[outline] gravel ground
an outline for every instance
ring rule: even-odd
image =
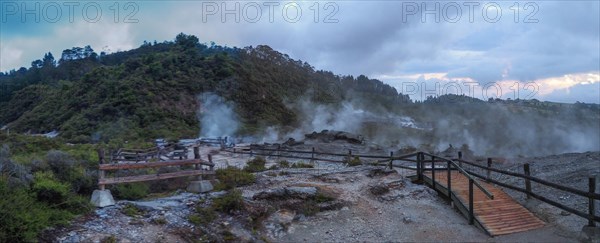
[[[292,169],[270,171],[257,173],[257,183],[240,188],[246,201],[251,202],[254,196],[273,188],[309,187],[333,193],[344,206],[310,216],[301,215],[292,210],[279,210],[271,214],[258,229],[250,229],[234,217],[225,217],[227,222],[219,222],[242,241],[301,242],[438,242],[516,242],[531,241],[554,242],[569,242],[588,241],[580,231],[585,221],[576,216],[567,214],[549,205],[525,199],[520,193],[509,192],[548,224],[545,228],[492,238],[476,227],[468,224],[466,219],[428,187],[411,183],[406,177],[410,172],[398,170],[388,172],[381,166],[364,165],[353,167],[328,163],[316,163],[316,169]],[[191,212],[194,203],[202,198],[219,196],[219,192],[201,195],[181,192],[173,196],[139,202],[120,202],[115,206],[97,210],[94,215],[83,218],[57,236],[58,242],[98,242],[108,236],[115,235],[119,242],[186,242],[176,233],[178,229],[195,227],[187,221],[187,215]],[[533,175],[560,183],[583,189],[587,188],[579,178],[598,174],[598,161],[600,153],[570,154],[530,159],[511,160],[495,166],[515,171],[519,170],[524,162],[529,162],[532,166]],[[228,153],[209,147],[202,147],[201,152],[203,158],[210,153],[218,168],[229,166],[243,167],[250,156]],[[362,153],[376,151],[390,155],[381,148],[334,142],[326,145],[332,151],[343,151],[349,149]],[[132,203],[145,210],[142,215],[132,217],[123,214],[122,207]],[[563,197],[563,201],[570,203],[575,207],[584,207],[571,197]],[[305,144],[298,150],[308,150],[313,144]],[[276,162],[276,158],[269,158],[267,167]],[[504,178],[498,178],[515,184],[522,183]],[[156,218],[163,218],[166,223],[156,223]]]

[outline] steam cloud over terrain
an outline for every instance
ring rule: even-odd
[[[600,114],[593,108],[584,108],[573,105],[546,105],[538,103],[485,102],[478,100],[467,102],[439,102],[408,104],[400,105],[397,110],[388,111],[355,101],[345,101],[338,105],[315,104],[305,99],[288,105],[299,114],[299,124],[296,128],[273,127],[267,128],[263,137],[262,142],[272,142],[281,141],[291,137],[297,140],[303,139],[305,134],[326,129],[344,131],[364,135],[368,141],[387,147],[398,148],[409,146],[433,152],[443,151],[451,145],[459,148],[465,144],[477,155],[513,157],[520,156],[537,156],[573,152],[600,151]]]
[[[201,128],[200,131],[200,137],[211,137],[230,136],[235,134],[239,127],[238,117],[233,108],[233,105],[227,102],[221,97],[213,93],[203,93],[197,96],[199,104],[199,109],[197,113]]]

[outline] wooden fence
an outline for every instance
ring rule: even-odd
[[[431,154],[424,152],[417,152],[404,155],[396,156],[391,151],[389,156],[379,155],[357,154],[350,150],[346,153],[317,152],[314,147],[309,151],[291,150],[278,148],[274,149],[256,147],[240,150],[239,149],[225,150],[232,153],[264,156],[268,156],[316,161],[321,161],[337,163],[346,163],[347,159],[318,158],[321,156],[330,156],[346,158],[353,157],[379,159],[371,163],[378,164],[384,164],[390,168],[394,167],[412,170],[416,171],[417,180],[422,182],[424,171],[430,171],[434,175],[438,171],[446,171],[450,176],[451,170],[458,170],[469,179],[469,222],[473,224],[473,190],[475,185],[480,190],[489,198],[493,199],[493,195],[478,183],[475,177],[480,178],[485,181],[491,183],[526,194],[528,198],[532,197],[576,215],[588,220],[588,225],[594,227],[596,222],[600,222],[600,217],[595,214],[595,201],[600,199],[600,194],[596,192],[596,181],[595,177],[590,177],[588,181],[588,191],[581,190],[550,182],[530,175],[529,164],[524,164],[524,174],[516,173],[498,169],[492,167],[492,159],[488,159],[487,166],[482,166],[470,161],[463,160],[461,151],[458,154],[458,159],[450,159]],[[588,208],[588,212],[583,212],[548,198],[532,191],[531,184],[532,181],[541,185],[587,198]],[[490,177],[492,172],[523,179],[525,180],[524,188],[519,187],[495,180]],[[481,175],[464,168],[464,164],[483,169],[486,171],[486,175]],[[394,164],[395,161],[410,162],[416,164],[413,166],[409,166]],[[448,177],[447,186],[451,184],[451,176]],[[443,163],[442,167],[436,166],[436,163]],[[433,177],[433,185],[435,188],[435,176],[431,176]],[[431,158],[426,161],[425,156]],[[426,167],[429,162],[430,164],[429,168]],[[448,192],[452,187],[448,186]],[[259,151],[258,153],[253,150]]]
[[[110,153],[110,158],[106,161],[106,155],[103,149],[98,150],[99,158],[99,179],[98,184],[101,190],[105,190],[105,185],[157,180],[183,177],[209,175],[214,175],[214,164],[210,155],[208,157],[209,161],[201,160],[198,146],[193,146],[194,155],[194,159],[187,159],[187,148],[184,152],[175,150],[165,149],[129,150],[119,150],[115,153]],[[194,168],[190,170],[182,170],[174,172],[164,173],[148,174],[120,177],[116,177],[106,178],[106,171],[156,168],[174,166],[188,166],[190,165]],[[208,171],[202,168],[203,165],[209,166]]]

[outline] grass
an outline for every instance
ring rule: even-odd
[[[345,158],[345,163],[349,166],[355,166],[362,165],[362,162],[358,156],[355,156],[351,157],[349,156]]]
[[[290,167],[290,163],[286,160],[282,160],[278,162],[279,167],[282,168],[288,168]]]
[[[228,192],[224,196],[220,197],[213,200],[213,208],[218,211],[230,214],[237,210],[241,210],[242,209],[244,204],[241,191],[239,190],[232,190]]]
[[[293,163],[291,166],[291,168],[314,168],[314,166],[310,164],[302,162],[296,162],[298,163]]]
[[[126,215],[130,217],[134,217],[142,215],[142,213],[138,208],[131,204],[127,204],[124,208],[121,209],[121,212]]]
[[[247,160],[247,164],[244,168],[244,171],[255,173],[253,172],[261,172],[267,170],[265,167],[266,161],[263,157],[259,156],[258,156],[253,159],[248,161]]]
[[[239,186],[243,186],[248,185],[254,183],[256,179],[255,175],[249,172],[240,169],[235,167],[229,167],[222,169],[216,169],[216,176],[219,181],[219,183],[215,185],[215,190],[219,191],[220,190],[229,190],[235,188]]]

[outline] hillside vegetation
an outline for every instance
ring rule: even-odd
[[[201,44],[196,36],[181,34],[172,41],[160,43],[145,43],[137,49],[110,54],[96,54],[90,47],[66,49],[57,63],[51,53],[46,54],[43,59],[34,61],[31,67],[0,74],[0,123],[15,132],[45,133],[56,130],[60,132],[60,136],[72,142],[88,142],[105,141],[116,138],[133,140],[161,137],[176,138],[194,136],[201,126],[197,118],[198,103],[197,94],[212,92],[235,104],[235,110],[242,122],[241,134],[251,134],[268,125],[294,125],[298,120],[295,113],[285,103],[308,95],[311,101],[322,103],[338,103],[348,97],[362,97],[387,107],[409,100],[387,84],[366,77],[338,76],[326,71],[317,71],[307,63],[292,59],[266,46],[248,47],[243,49]]]

